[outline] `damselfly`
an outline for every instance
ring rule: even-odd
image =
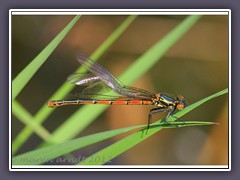
[[[163,93],[159,93],[155,94],[142,89],[123,85],[120,81],[104,68],[100,65],[89,58],[82,54],[77,55],[78,62],[86,69],[89,70],[85,73],[76,73],[72,74],[68,77],[68,81],[77,85],[85,87],[80,93],[76,95],[69,95],[66,99],[62,100],[57,100],[49,101],[48,104],[49,107],[57,107],[67,105],[95,104],[118,105],[153,105],[158,106],[150,110],[148,117],[148,129],[151,122],[152,116],[154,114],[162,112],[169,112],[164,120],[167,123],[168,118],[173,115],[176,109],[181,110],[186,107],[186,99],[182,96],[178,96],[174,98],[167,95]],[[107,94],[104,94],[110,91],[114,91],[118,96],[105,95]]]

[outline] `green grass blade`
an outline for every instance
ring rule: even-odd
[[[153,66],[157,62],[158,62],[160,57],[164,55],[164,54],[171,46],[175,44],[177,40],[185,34],[198,20],[202,16],[194,16],[196,15],[188,17],[168,34],[168,35],[158,42],[145,53],[134,62],[119,78],[125,84],[130,84],[134,82]],[[62,141],[70,139],[76,136],[81,131],[86,128],[89,124],[93,122],[95,118],[99,116],[103,111],[107,109],[108,106],[97,106],[89,105],[83,107],[76,112],[56,130],[54,132],[51,141]]]
[[[79,165],[99,165],[104,164],[136,145],[165,127],[161,126],[159,126],[159,121],[157,122],[152,124],[146,134],[146,130],[136,132],[121,140],[103,149],[89,157],[83,162],[79,163]],[[174,116],[180,117],[185,114],[204,103],[212,99],[222,95],[228,92],[228,88],[226,88],[226,89],[201,100],[191,105],[187,108],[175,114]],[[173,121],[172,122],[172,124],[176,124],[181,125],[181,127],[197,125],[209,125],[214,124],[216,123],[207,122],[173,122],[174,121],[177,119],[175,118],[170,117],[168,121]],[[104,160],[100,162],[94,162],[90,161],[90,159],[94,159],[94,157],[102,157],[100,158]],[[176,128],[176,126],[170,125],[169,124],[168,128]]]
[[[13,165],[33,165],[42,164],[50,160],[67,154],[73,151],[87,146],[107,139],[123,133],[131,131],[135,129],[146,128],[146,125],[137,125],[139,126],[134,126],[120,129],[107,131],[83,137],[72,140],[59,144],[53,145],[35,150],[16,156],[12,159]],[[152,135],[161,129],[166,128],[175,128],[176,126],[158,122],[151,125],[146,135],[145,130],[138,131],[127,137],[100,151],[92,156],[104,157],[105,162],[110,161],[109,156],[113,158],[150,136]],[[179,127],[193,126],[200,125],[211,125],[217,123],[211,122],[200,122],[194,121],[196,122],[171,122]],[[188,107],[194,106],[198,106],[207,101],[217,97],[227,92],[226,88],[224,91],[217,93],[202,100]],[[87,159],[80,163],[82,165],[91,165]]]
[[[51,134],[43,127],[39,124],[35,123],[37,122],[32,121],[32,115],[26,110],[15,100],[13,100],[12,103],[12,113],[24,124],[28,126],[40,137],[46,141],[50,138]],[[16,151],[17,148],[18,150],[19,142],[24,143],[20,141],[14,143],[18,143],[18,144],[12,144],[12,153],[15,153]],[[22,140],[21,136],[19,139]],[[24,141],[24,138],[23,139]]]
[[[136,15],[132,15],[128,16],[124,22],[113,32],[101,46],[97,49],[96,50],[91,56],[91,59],[95,60],[99,59],[108,48],[114,43],[131,24],[138,16]]]
[[[96,50],[91,57],[92,59],[97,60],[121,35],[130,25],[137,17],[138,16],[129,16],[123,22],[100,46]],[[48,108],[46,104],[44,104],[36,114],[32,120],[40,124],[44,122],[49,115],[54,111],[54,109]],[[31,128],[27,127],[25,127],[14,140],[12,144],[18,144],[18,147],[15,149],[18,150],[20,148],[22,143],[28,139],[33,132]],[[74,87],[74,86],[70,84],[65,82],[53,95],[50,99],[60,99],[66,96]],[[53,137],[50,141],[58,143],[58,138]],[[77,71],[81,71],[81,67],[77,69]]]
[[[16,156],[12,159],[13,165],[33,165],[42,164],[50,160],[66,154],[78,149],[85,147],[94,143],[99,142],[118,135],[135,129],[144,127],[146,125],[139,125],[141,126],[136,126],[130,127],[114,130],[106,131],[108,132],[103,132],[87,136],[68,141],[60,144],[53,145],[35,150]],[[36,159],[35,160],[37,161],[30,161],[32,160]]]
[[[30,64],[24,69],[18,75],[13,81],[12,86],[12,101],[16,97],[28,82],[31,78],[46,60],[47,58],[62,40],[67,34],[78,20],[81,16],[76,16],[56,37],[50,42]],[[31,126],[26,127],[28,128],[24,127],[25,131],[24,130],[19,134],[17,136],[14,140],[12,144],[12,153],[15,153],[22,145],[31,134],[33,131]],[[18,106],[12,106],[12,110],[14,113],[16,117],[22,117],[24,118],[21,113],[23,112],[18,110],[23,108],[18,102]],[[49,133],[47,136],[46,130],[40,137],[48,137],[49,139]],[[29,121],[30,121],[30,117],[28,111],[27,113],[25,109],[25,116],[26,114]],[[36,121],[35,122],[33,117],[32,116],[31,121],[34,121],[36,126],[35,127],[40,123]],[[35,132],[39,135],[40,135],[39,132]],[[17,107],[18,108],[20,109],[14,109]],[[12,103],[17,103],[16,101]],[[23,119],[19,119],[22,120],[23,122]]]
[[[90,156],[83,161],[78,164],[79,165],[102,165],[108,162],[117,156],[121,154],[136,145],[144,140],[150,136],[151,136],[157,132],[161,129],[168,128],[184,127],[192,126],[207,125],[212,125],[216,123],[210,122],[198,122],[194,121],[196,122],[184,122],[186,123],[178,122],[173,122],[172,125],[167,125],[164,123],[159,124],[154,126],[155,125],[151,125],[149,130],[147,134],[146,135],[145,131],[140,130],[117,142]],[[97,161],[95,162],[92,160],[96,158],[94,157],[101,157],[102,161]],[[177,126],[173,126],[173,125],[176,125]]]
[[[128,70],[123,73],[119,78],[125,84],[131,84],[148,71],[154,64],[158,62],[161,57],[182,37],[183,37],[186,32],[191,29],[191,27],[202,17],[198,15],[193,15],[188,17],[181,23],[171,31],[162,39],[159,41],[153,46],[145,53],[135,61]]]
[[[68,33],[72,28],[77,21],[81,17],[78,15],[50,42],[31,62],[31,63],[22,70],[13,81],[12,84],[12,99],[15,99],[16,97],[26,85],[37,71],[47,59],[49,56],[63,39]]]

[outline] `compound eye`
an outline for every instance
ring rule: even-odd
[[[184,104],[178,104],[177,107],[178,110],[180,110],[184,109]]]

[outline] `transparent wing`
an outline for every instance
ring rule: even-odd
[[[67,80],[71,83],[73,84],[80,85],[85,85],[99,81],[100,81],[100,77],[96,76],[93,74],[89,72],[85,73],[74,73],[68,76]]]
[[[147,91],[143,89],[138,88],[129,86],[125,86],[120,90],[126,93],[123,94],[128,94],[129,98],[130,97],[136,98],[137,97],[141,99],[147,98],[151,98],[155,97],[155,94]]]
[[[96,94],[88,94],[78,93],[74,93],[69,95],[63,100],[78,100],[76,99],[85,100],[131,100],[135,99],[140,100],[151,100],[151,98],[137,98],[124,96],[118,95],[112,95]]]
[[[80,93],[87,94],[96,94],[100,92],[102,93],[106,93],[112,91],[112,89],[105,84],[101,79],[90,72],[86,72],[88,73],[74,73],[70,75],[69,75],[67,80],[71,83],[75,84],[82,87],[81,88]]]
[[[137,99],[149,99],[155,96],[154,94],[142,89],[137,88],[128,86],[125,86],[116,78],[113,75],[100,65],[98,63],[94,62],[86,56],[82,54],[78,54],[77,59],[78,61],[82,66],[88,70],[88,72],[86,73],[76,73],[72,74],[68,77],[68,81],[77,85],[83,86],[87,86],[80,92],[84,94],[92,95],[100,93],[102,94],[111,91],[113,91],[120,95],[121,97],[125,97]]]
[[[63,99],[66,100],[74,100],[78,99],[85,100],[112,100],[121,99],[123,100],[128,99],[130,98],[122,96],[116,95],[117,96],[113,95],[109,95],[97,94],[86,94],[78,93],[74,93],[69,95],[65,98]]]
[[[123,87],[123,84],[108,71],[100,65],[97,63],[93,61],[83,54],[78,54],[77,57],[78,62],[85,68],[90,72],[96,76],[94,77],[99,77],[106,85],[110,87],[114,90],[117,88]]]

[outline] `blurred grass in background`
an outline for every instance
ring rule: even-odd
[[[190,104],[207,96],[228,87],[228,16],[203,16],[172,48],[165,53],[160,62],[156,65],[133,85],[154,92],[168,92],[174,94],[181,94],[185,96]],[[227,149],[228,113],[227,108],[228,102],[227,95],[207,103],[183,117],[185,121],[209,121],[220,122],[220,126],[182,128],[178,129],[167,129],[145,141],[113,160],[112,164],[222,164],[227,164]],[[82,16],[62,42],[54,51],[16,99],[29,113],[28,118],[37,113],[39,109],[66,80],[67,76],[76,70],[79,65],[75,58],[75,53],[82,52],[97,59],[101,56],[95,51],[122,23],[126,22],[127,16]],[[162,39],[174,28],[184,20],[187,16],[141,16],[129,19],[126,28],[116,41],[107,50],[99,60],[101,65],[117,76],[130,66],[133,62],[157,42]],[[71,20],[74,16],[13,16],[12,27],[12,75],[13,79]],[[133,106],[112,106],[104,113],[97,117],[96,121],[77,136],[82,136],[102,131],[146,123],[147,115],[151,107]],[[45,140],[51,139],[51,134],[56,129],[80,107],[71,107],[58,108],[45,120],[39,133],[43,133]],[[121,136],[71,153],[76,156],[81,155],[88,156],[109,144],[118,140]],[[42,143],[42,139],[34,133],[23,145],[16,154],[20,154],[38,147]],[[14,141],[24,127],[13,115],[12,126],[12,137]],[[157,115],[153,119],[158,119],[165,116]],[[78,124],[81,125],[81,119]]]

